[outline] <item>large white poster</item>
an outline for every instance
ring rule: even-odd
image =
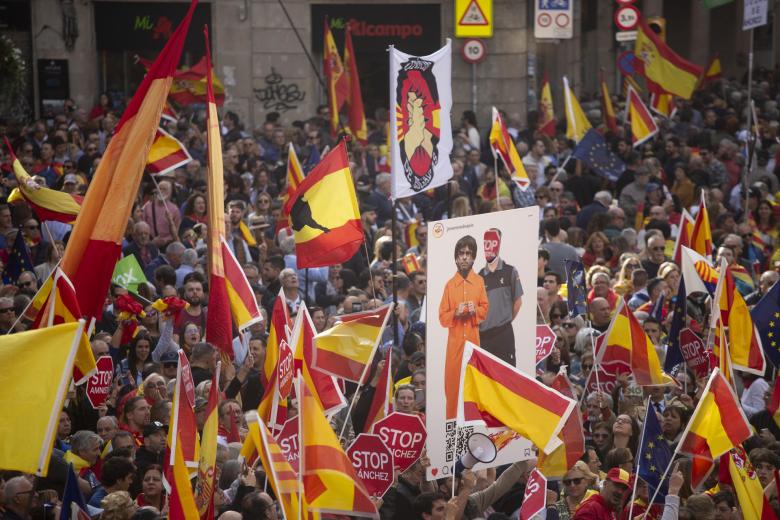
[[[408,55],[390,46],[390,98],[391,116],[390,124],[392,152],[392,199],[408,197],[444,184],[454,176],[449,158],[452,148],[452,136],[450,113],[452,104],[451,81],[451,42],[448,38],[446,45],[435,53],[420,57]]]
[[[535,368],[535,340],[538,207],[517,209],[429,223],[426,348],[426,426],[428,434],[427,454],[431,462],[428,472],[428,479],[451,476],[453,467],[472,432],[486,430],[473,427],[456,428],[456,415],[462,354],[466,341],[470,341],[533,376]],[[497,458],[487,466],[495,466],[529,458],[533,455],[529,441],[505,430],[487,432],[499,450]]]

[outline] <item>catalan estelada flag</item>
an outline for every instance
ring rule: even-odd
[[[634,147],[641,145],[658,133],[658,127],[650,112],[636,92],[631,88],[629,88],[626,104],[627,104],[627,114],[630,121],[632,140]]]
[[[94,175],[68,242],[62,261],[62,268],[77,288],[80,307],[85,315],[97,319],[102,315],[102,309],[116,262],[120,255],[122,242],[151,147],[174,75],[197,0],[192,1],[187,13],[145,76],[118,124]]]
[[[684,99],[690,99],[697,85],[702,72],[701,68],[685,60],[678,55],[664,42],[655,33],[647,24],[644,19],[640,19],[638,27],[634,53],[636,57],[635,64],[641,74],[661,87],[664,91]]]
[[[287,349],[291,349],[289,335],[291,323],[284,293],[281,288],[274,303],[270,320],[269,335],[266,348],[266,354],[263,369],[260,374],[261,383],[265,391],[258,407],[258,413],[261,420],[270,427],[272,432],[277,433],[283,426],[287,418],[287,395],[282,395],[279,384],[279,363],[283,352]]]
[[[60,415],[71,378],[75,357],[84,332],[85,322],[74,322],[0,337],[0,362],[4,368],[0,373],[0,385],[4,390],[0,395],[0,421],[3,426],[0,436],[0,467],[43,476],[47,475]]]
[[[239,330],[243,330],[263,319],[261,314],[253,291],[243,270],[223,237],[221,243],[221,249],[223,261],[224,277],[230,309],[234,322]]]
[[[602,110],[603,118],[606,128],[611,132],[616,133],[618,128],[616,116],[607,84],[604,78],[603,69],[600,73],[600,88],[599,90]]]
[[[200,447],[200,453],[195,492],[195,500],[201,520],[212,520],[214,516],[214,495],[217,471],[216,463],[217,453],[217,440],[219,425],[218,408],[220,393],[219,387],[220,363],[219,361],[212,380],[205,412],[206,419],[203,426]]]
[[[209,288],[208,310],[206,329],[206,340],[217,347],[223,357],[233,359],[231,315],[223,250],[225,231],[224,188],[221,138],[216,104],[211,79],[211,60],[207,28],[203,28],[206,41],[207,89],[208,109],[207,128],[208,160],[208,191],[207,198],[208,220]]]
[[[300,454],[299,466],[303,481],[304,495],[310,511],[374,518],[379,518],[375,505],[371,502],[369,494],[346,455],[328,421],[318,399],[304,377],[298,377],[296,381],[296,393],[299,397],[299,410],[300,432],[299,436]]]
[[[553,101],[550,83],[546,72],[545,72],[540,90],[539,111],[539,115],[538,128],[540,132],[550,137],[556,136],[556,122],[553,107]]]
[[[592,126],[585,115],[578,101],[569,86],[568,80],[564,75],[563,79],[564,89],[564,98],[567,126],[566,137],[577,142],[581,140]]]
[[[332,327],[318,334],[313,338],[315,347],[312,362],[313,367],[330,375],[354,382],[362,382],[366,371],[372,361],[394,304],[390,303],[374,310],[365,311],[341,316],[339,321]]]
[[[467,341],[465,345],[461,375],[460,395],[458,401],[458,423],[462,425],[485,425],[489,427],[505,427],[527,438],[544,453],[550,454],[562,443],[557,437],[577,403],[570,399]]]
[[[81,196],[73,195],[38,185],[26,171],[16,156],[8,140],[4,137],[6,146],[11,156],[12,166],[18,187],[13,190],[8,198],[8,202],[12,204],[15,200],[24,199],[41,221],[52,220],[70,224],[74,223],[80,210],[83,198]]]
[[[344,63],[344,70],[349,86],[349,95],[346,100],[350,132],[354,136],[356,140],[362,144],[366,144],[368,136],[367,131],[367,127],[355,54],[352,41],[351,30],[351,25],[348,23],[345,32],[345,43],[343,65]]]
[[[563,442],[549,455],[539,452],[538,468],[547,478],[562,477],[567,473],[585,452],[585,443],[581,416],[577,413],[571,413],[557,437]],[[566,375],[565,370],[561,370],[552,382],[551,387],[570,399],[575,399],[575,395],[571,387],[571,383]]]
[[[339,124],[339,113],[349,96],[350,84],[329,25],[327,17],[324,22],[323,70],[326,80],[328,95],[328,102],[331,114],[331,132],[333,136],[337,135]]]
[[[696,215],[690,241],[690,248],[706,258],[712,258],[712,234],[706,203],[705,195],[702,191],[699,209]]]
[[[712,460],[727,452],[742,443],[753,434],[749,423],[732,388],[724,377],[719,368],[715,368],[712,373],[704,390],[702,396],[685,428],[680,441],[679,451],[695,457]]]
[[[163,129],[158,127],[151,149],[150,149],[146,167],[148,172],[154,175],[162,175],[185,165],[193,159],[182,143]]]
[[[364,240],[364,235],[344,141],[341,141],[315,168],[303,181],[285,205],[285,211],[289,214],[294,233],[298,268],[330,266],[350,259],[357,251]]]
[[[674,380],[662,370],[660,360],[653,344],[638,321],[622,299],[604,336],[603,348],[597,352],[597,362],[601,365],[608,367],[612,364],[626,364],[630,366],[637,384],[644,386],[656,386],[674,384]]]
[[[728,471],[730,478],[730,482],[725,482],[734,488],[743,518],[748,518],[758,520],[777,520],[777,517],[771,507],[767,498],[764,493],[763,487],[758,479],[756,471],[743,446],[739,445],[728,453]]]
[[[508,172],[517,186],[524,190],[528,188],[530,184],[530,180],[518,153],[514,143],[498,110],[494,106],[492,109],[492,126],[489,136],[489,140],[492,152],[495,158],[500,158]]]

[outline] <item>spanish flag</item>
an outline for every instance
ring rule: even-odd
[[[285,205],[284,209],[290,216],[296,244],[297,268],[328,266],[348,260],[355,254],[364,240],[364,235],[344,141],[341,141],[314,169],[303,181]]]
[[[11,156],[13,170],[18,186],[11,193],[8,198],[9,203],[24,199],[41,221],[51,220],[71,224],[75,221],[81,207],[82,197],[51,189],[37,184],[25,170],[21,163],[15,155],[12,147],[5,137],[6,146]]]
[[[699,209],[696,215],[690,241],[691,243],[690,248],[706,258],[712,258],[712,234],[706,206],[705,194],[702,191]]]
[[[637,147],[653,137],[659,130],[650,112],[642,101],[638,94],[634,90],[630,88],[628,92],[627,101],[627,114],[630,121],[633,146]]]
[[[224,281],[226,286],[228,299],[233,320],[239,330],[243,330],[263,319],[258,306],[255,296],[244,271],[233,254],[223,236],[221,243],[221,249],[224,273]]]
[[[664,42],[656,34],[647,24],[644,19],[640,18],[635,46],[636,65],[640,72],[647,78],[661,87],[664,91],[684,99],[690,99],[697,85],[702,72],[701,68],[683,59],[678,55]]]
[[[169,467],[171,492],[168,501],[168,518],[172,520],[199,520],[200,516],[195,500],[190,480],[189,471],[183,456],[181,443],[177,443],[174,449],[172,449],[173,461]]]
[[[188,360],[183,350],[178,350],[179,358],[173,396],[167,440],[167,446],[170,450],[168,463],[171,467],[176,463],[175,458],[180,454],[186,466],[194,468],[199,467],[200,453],[200,445],[198,435],[198,428],[194,410],[194,387],[189,392],[183,381],[192,381],[192,376]]]
[[[357,476],[351,463],[329,423],[314,390],[309,385],[305,377],[297,377],[296,382],[296,393],[299,397],[299,410],[300,432],[299,436],[300,456],[299,468],[302,475],[304,494],[309,511],[364,517],[379,518],[376,508],[362,482]]]
[[[465,347],[461,372],[461,383],[457,417],[459,425],[485,425],[489,427],[506,427],[527,438],[548,456],[562,443],[558,436],[577,403],[540,382],[467,341]]]
[[[62,263],[62,269],[79,289],[77,293],[81,310],[88,316],[96,319],[101,316],[104,302],[116,262],[119,258],[128,220],[136,200],[136,196],[171,84],[197,0],[192,1],[187,13],[144,78],[127,107],[102,158],[93,178],[67,245]]]
[[[553,138],[556,134],[556,122],[553,107],[553,101],[550,83],[546,72],[545,72],[540,90],[539,113],[538,128],[539,132]]]
[[[404,229],[405,245],[406,243],[407,248],[415,247],[419,245],[416,235],[416,231],[420,224],[417,220],[410,220],[406,225]]]
[[[577,413],[571,413],[558,436],[562,444],[548,455],[540,451],[538,465],[539,469],[547,478],[562,477],[585,452],[585,443],[581,416]],[[570,399],[575,399],[575,395],[572,389],[571,383],[566,375],[565,370],[561,370],[552,382],[551,387]]]
[[[260,375],[261,383],[265,391],[258,407],[258,415],[264,423],[270,426],[272,432],[277,433],[281,430],[287,418],[287,395],[282,395],[279,386],[279,363],[284,349],[290,349],[288,333],[291,325],[289,313],[284,293],[281,289],[275,300],[270,321],[269,337],[266,346],[266,354],[263,369]]]
[[[402,266],[404,270],[407,275],[412,274],[410,273],[421,271],[422,269],[417,256],[413,253],[407,253],[401,260]]]
[[[691,244],[691,238],[695,221],[687,210],[683,208],[682,212],[679,227],[678,235],[676,241],[672,258],[678,266],[682,264],[682,247],[686,247],[690,248]]]
[[[748,518],[758,520],[777,520],[777,517],[772,509],[764,492],[763,487],[758,479],[756,472],[743,446],[739,445],[728,453],[728,471],[732,486],[735,492],[743,518]]]
[[[719,55],[715,55],[711,60],[704,74],[703,83],[713,82],[721,79],[722,75],[722,69],[720,60]]]
[[[393,306],[391,302],[377,309],[344,315],[334,326],[318,334],[313,338],[315,347],[313,351],[312,367],[318,370],[339,378],[358,383],[364,382],[366,372],[372,361]]]
[[[661,364],[654,346],[638,321],[622,299],[621,299],[613,319],[604,335],[603,348],[597,351],[597,363],[605,366],[621,364],[626,364],[630,366],[637,384],[643,386],[657,386],[674,384],[674,380],[662,371]]]
[[[201,520],[212,520],[214,516],[214,493],[216,485],[216,479],[217,469],[216,465],[217,447],[217,439],[219,426],[218,407],[220,395],[219,385],[220,363],[218,362],[211,384],[208,400],[205,412],[206,419],[203,427],[200,448],[200,453],[195,492],[195,500]]]
[[[375,423],[388,415],[392,412],[392,398],[394,390],[392,375],[392,349],[387,350],[381,372],[367,416],[363,429],[363,433],[369,433]]]
[[[580,141],[592,126],[585,115],[578,101],[571,90],[567,79],[564,75],[563,79],[564,89],[564,98],[567,127],[566,137],[575,141],[575,143]]]
[[[216,103],[212,87],[211,60],[207,27],[204,27],[206,46],[208,117],[207,122],[208,166],[208,193],[207,197],[209,269],[209,294],[206,330],[206,340],[216,346],[224,358],[233,359],[232,334],[229,295],[223,251],[225,232],[224,189],[221,137]]]
[[[146,169],[149,173],[155,175],[162,175],[185,165],[193,159],[182,143],[163,129],[158,127],[156,135],[148,156]]]
[[[492,109],[492,125],[489,137],[490,146],[495,158],[500,158],[508,172],[519,188],[526,190],[530,184],[530,180],[518,153],[514,143],[498,110],[494,106]]]
[[[719,368],[715,368],[712,373],[704,390],[702,396],[685,428],[681,438],[679,451],[697,458],[712,460],[734,448],[746,440],[752,435],[752,431],[732,387],[727,382]]]
[[[351,25],[348,23],[345,32],[345,44],[343,64],[344,64],[344,70],[349,86],[349,95],[346,99],[350,132],[360,144],[367,144],[367,127],[355,54],[352,41],[351,30]]]
[[[650,109],[657,114],[668,119],[673,117],[676,111],[676,106],[672,95],[661,90],[656,90],[650,89]]]
[[[174,83],[171,87],[169,98],[181,106],[197,103],[207,103],[207,69],[211,71],[211,77],[217,106],[222,106],[225,98],[224,87],[208,64],[205,56],[190,68],[177,70],[174,75]],[[167,104],[163,112],[163,117],[175,122],[178,118],[178,114]],[[148,70],[151,66],[151,62],[140,57],[138,61]]]
[[[349,97],[350,83],[346,73],[330,28],[328,19],[326,17],[324,25],[323,68],[326,80],[328,93],[328,101],[331,114],[331,132],[333,136],[337,136],[339,124],[339,112]]]
[[[286,189],[281,198],[284,204],[291,198],[302,182],[305,176],[303,170],[292,143],[289,144],[286,177],[287,184]],[[281,229],[289,226],[289,215],[283,208],[280,217],[277,222],[276,229],[277,233]]]
[[[603,118],[606,128],[613,133],[617,133],[618,129],[617,121],[611,98],[609,92],[607,84],[604,78],[603,68],[600,73],[600,94]]]
[[[0,388],[4,389],[0,394],[0,467],[7,470],[15,470],[46,477],[63,404],[70,382],[74,363],[84,332],[84,320],[74,322],[0,337]]]

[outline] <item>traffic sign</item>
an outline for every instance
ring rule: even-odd
[[[371,496],[382,497],[394,483],[393,457],[391,452],[378,435],[361,433],[347,449],[346,453],[356,471],[357,475],[362,481]]]
[[[468,63],[473,64],[482,61],[486,55],[486,46],[481,40],[475,39],[470,39],[465,41],[462,50],[462,58]]]
[[[298,439],[299,423],[297,416],[286,421],[276,439],[284,455],[296,473],[299,471],[299,453],[300,449]]]
[[[392,452],[395,469],[402,473],[418,460],[422,453],[427,436],[426,428],[419,416],[398,412],[394,412],[373,424],[372,433],[379,435],[382,441]]]
[[[748,30],[768,24],[768,0],[744,0],[743,23],[743,30]]]
[[[635,59],[633,51],[628,50],[623,52],[618,56],[617,63],[618,68],[621,74],[628,76],[632,76],[635,73],[634,64]]]
[[[534,37],[540,39],[571,39],[573,36],[573,19],[572,0],[557,0],[553,2],[545,0],[539,0],[535,2],[534,29]]]
[[[101,356],[96,362],[97,372],[87,381],[86,390],[86,395],[92,407],[96,409],[104,404],[108,397],[111,389],[114,370],[113,361],[110,356]]]
[[[616,41],[620,42],[631,41],[635,41],[637,38],[637,33],[636,29],[631,31],[620,31],[616,33]]]
[[[493,36],[493,0],[456,0],[455,5],[455,36],[460,38],[469,37],[475,37],[488,38]]]
[[[624,5],[615,11],[614,19],[615,23],[619,30],[624,31],[634,30],[638,23],[640,16],[640,12],[634,5]]]
[[[279,347],[279,358],[277,368],[278,386],[281,400],[289,396],[293,382],[293,373],[294,357],[291,349],[285,340],[281,340]]]
[[[536,362],[537,364],[548,357],[552,352],[555,345],[556,336],[552,329],[547,325],[536,325]]]

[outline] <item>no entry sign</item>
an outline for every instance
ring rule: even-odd
[[[93,408],[97,408],[103,405],[107,399],[111,389],[113,374],[113,362],[111,356],[102,356],[96,362],[97,372],[88,380],[86,388],[86,394],[89,401]]]
[[[393,463],[393,457],[391,452],[378,435],[361,433],[349,447],[346,452],[358,476],[363,482],[371,496],[382,497],[392,485],[394,480]]]
[[[378,435],[383,443],[391,450],[395,468],[402,473],[418,460],[422,453],[427,436],[425,427],[419,416],[399,412],[395,412],[376,422],[373,427],[372,432]]]

